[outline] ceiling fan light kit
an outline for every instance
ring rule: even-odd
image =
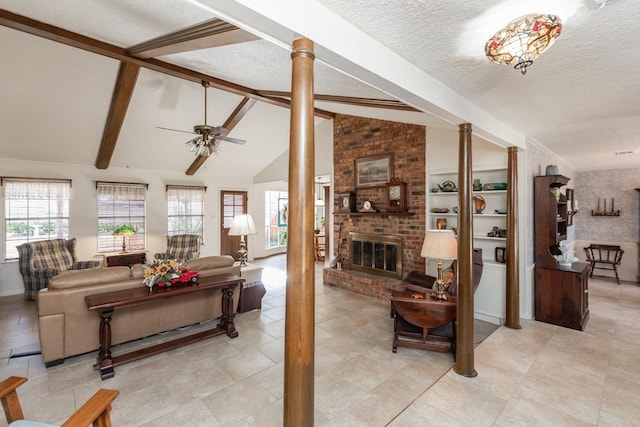
[[[496,34],[485,43],[485,53],[488,59],[496,63],[507,65],[520,70],[523,75],[526,73],[527,67],[531,66],[541,53],[551,46],[562,31],[562,24],[559,16],[546,14],[528,14],[512,21],[504,28],[495,33]]]
[[[239,139],[225,136],[229,131],[225,128],[221,126],[211,126],[207,125],[207,90],[210,85],[205,81],[201,81],[204,88],[204,125],[195,125],[192,132],[185,131],[160,127],[160,129],[181,132],[197,134],[198,136],[190,140],[185,143],[186,148],[197,156],[208,156],[219,151],[219,141],[225,141],[237,144],[243,144],[247,141]]]

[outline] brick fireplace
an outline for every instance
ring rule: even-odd
[[[424,126],[337,114],[334,120],[334,195],[352,192],[356,193],[356,209],[360,209],[365,200],[371,201],[381,212],[374,214],[341,212],[339,206],[334,206],[334,240],[338,259],[342,260],[343,270],[326,268],[324,272],[324,283],[385,300],[401,280],[402,274],[412,270],[424,271],[425,259],[419,256],[425,233],[426,130]],[[402,215],[386,214],[386,186],[355,188],[355,159],[392,153],[394,175],[408,184],[408,213]],[[349,239],[350,233],[360,233],[397,238],[401,243],[397,248],[397,266],[393,274],[381,275],[374,271],[364,271],[351,262],[352,243]]]

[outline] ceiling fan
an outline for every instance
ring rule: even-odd
[[[161,127],[156,127],[160,129],[199,135],[185,143],[186,148],[197,156],[208,156],[213,153],[218,153],[220,150],[219,145],[221,140],[237,144],[246,144],[245,140],[229,137],[225,135],[230,131],[221,126],[211,126],[207,125],[207,90],[209,83],[205,81],[201,81],[205,91],[204,102],[204,125],[194,125],[193,132]]]

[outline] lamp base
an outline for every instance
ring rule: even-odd
[[[248,255],[247,257],[248,252],[246,248],[246,244],[243,245],[244,242],[240,241],[240,248],[238,252],[239,257],[238,258],[241,267],[243,267],[247,266],[247,261]]]
[[[448,299],[446,292],[444,292],[444,282],[440,280],[437,280],[434,284],[434,286],[435,292],[431,294],[431,298],[435,300],[444,301]]]

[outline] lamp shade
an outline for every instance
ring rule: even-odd
[[[234,218],[228,234],[232,236],[240,236],[257,234],[256,227],[251,215],[247,214],[243,214],[237,215]]]
[[[114,230],[113,235],[119,236],[122,235],[136,235],[137,233],[134,229],[128,226],[120,226]]]
[[[424,240],[421,252],[421,256],[425,258],[442,259],[457,259],[457,241],[452,230],[428,230]]]

